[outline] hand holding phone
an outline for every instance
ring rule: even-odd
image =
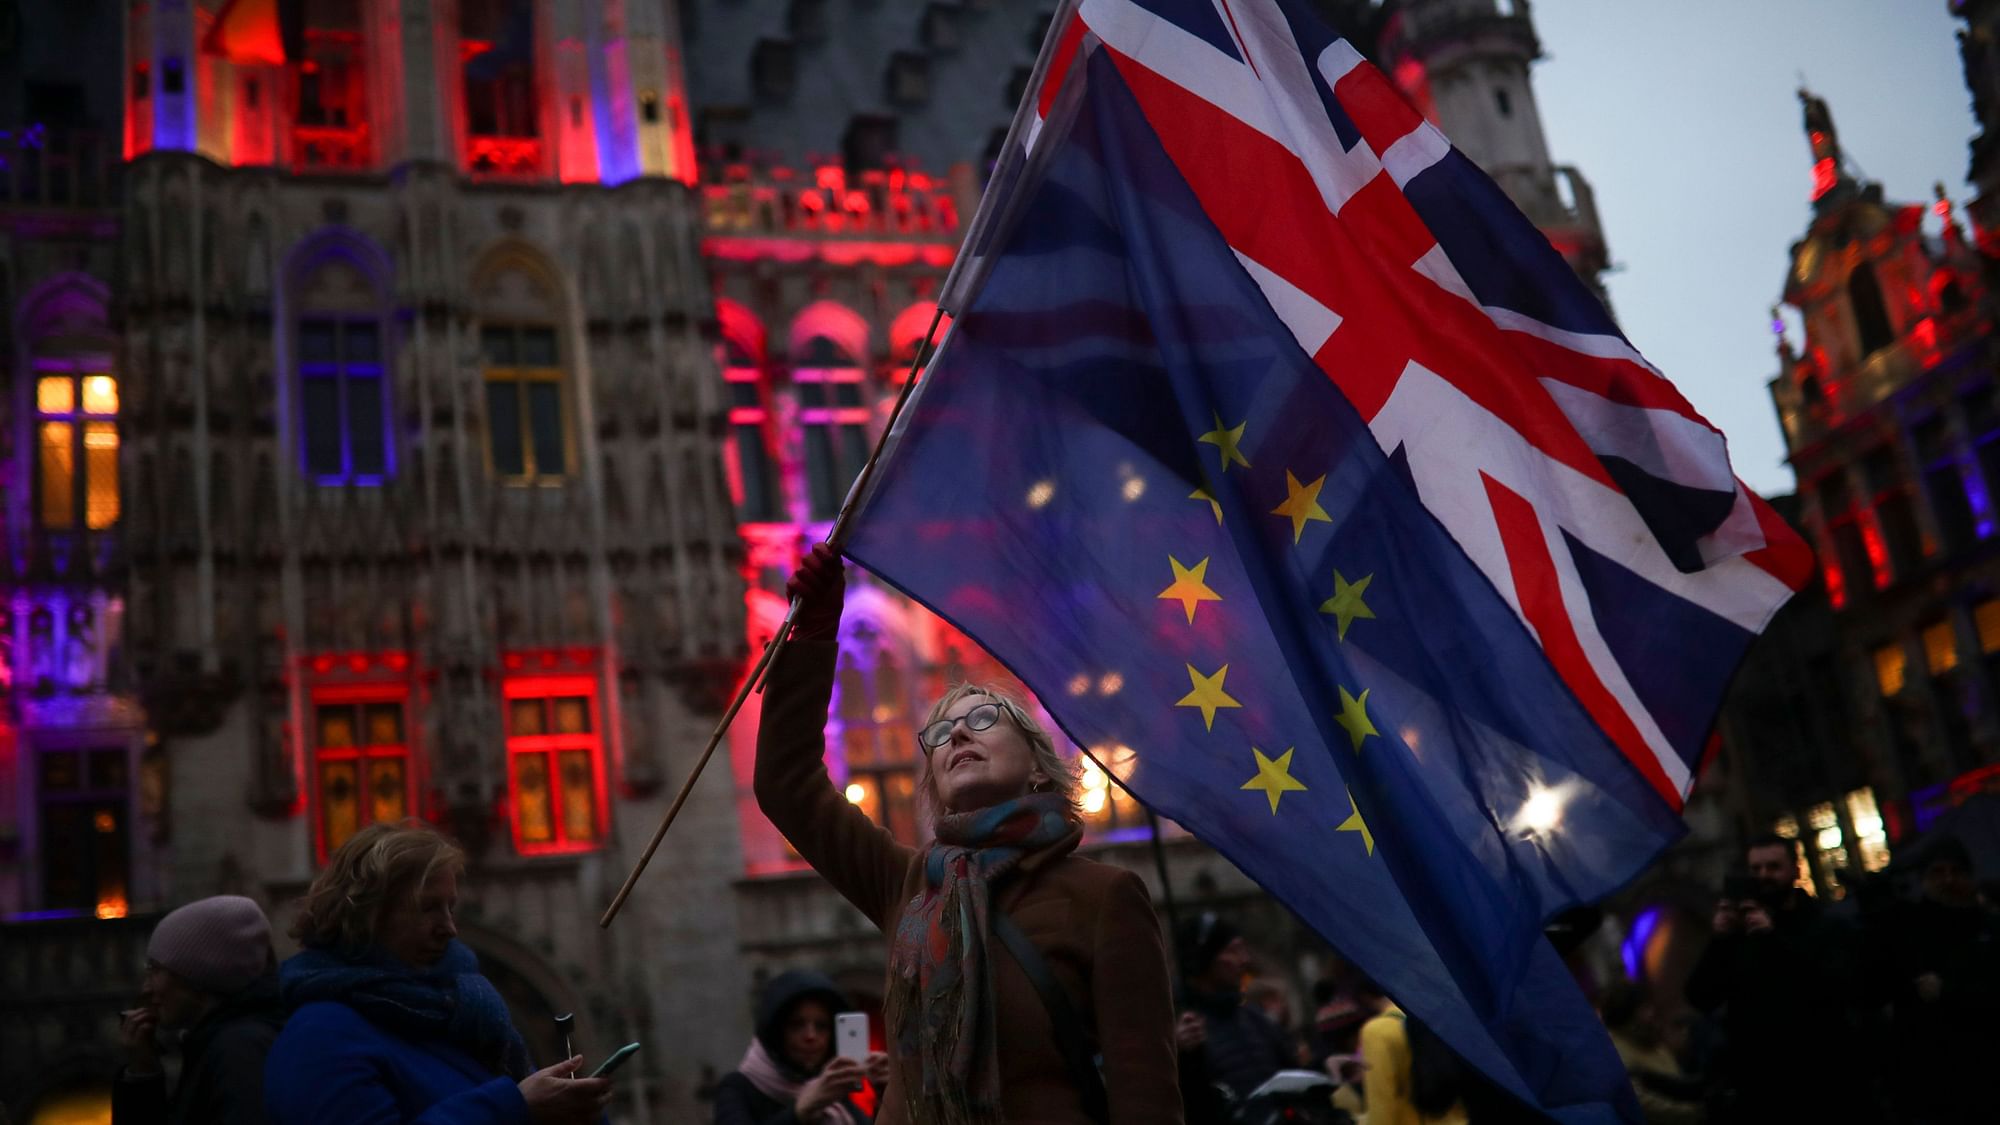
[[[862,1012],[843,1012],[835,1016],[835,1043],[837,1056],[865,1064],[868,1058],[869,1022],[867,1014]]]
[[[593,1078],[608,1077],[640,1049],[640,1043],[634,1042],[620,1048],[608,1057],[587,1076]]]

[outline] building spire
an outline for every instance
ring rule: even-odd
[[[1814,159],[1812,198],[1817,205],[1838,186],[1852,184],[1845,171],[1837,134],[1830,109],[1824,99],[1811,92],[1802,84],[1796,93],[1803,107],[1803,121]]]

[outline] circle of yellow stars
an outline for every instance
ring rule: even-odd
[[[1190,689],[1175,705],[1199,709],[1206,731],[1212,732],[1217,712],[1244,707],[1225,687],[1230,665],[1224,663],[1211,674],[1185,663]],[[1224,600],[1207,582],[1210,556],[1188,565],[1173,555],[1168,556],[1173,582],[1156,597],[1179,603],[1191,627],[1202,604]],[[1303,483],[1289,468],[1285,472],[1287,498],[1269,513],[1291,520],[1294,545],[1300,544],[1308,523],[1334,521],[1318,500],[1327,475]],[[1333,617],[1338,641],[1344,643],[1354,621],[1377,619],[1365,598],[1375,577],[1372,573],[1352,582],[1336,568],[1333,595],[1320,605],[1319,612]],[[1309,789],[1290,772],[1296,748],[1288,747],[1274,758],[1252,745],[1256,773],[1239,788],[1264,793],[1273,816],[1277,814],[1283,794]],[[1340,711],[1334,720],[1347,732],[1353,752],[1359,754],[1366,739],[1380,735],[1367,710],[1370,688],[1356,695],[1339,685]],[[1231,466],[1252,467],[1242,448],[1248,420],[1228,427],[1218,413],[1212,413],[1214,429],[1198,437],[1198,442],[1216,447],[1220,473],[1226,474]],[[1349,788],[1350,814],[1335,831],[1357,833],[1367,855],[1373,856],[1374,839]],[[1218,527],[1225,515],[1216,489],[1204,471],[1188,499],[1209,503]]]

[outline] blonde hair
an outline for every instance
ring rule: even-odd
[[[301,899],[299,912],[288,932],[303,945],[312,948],[357,949],[372,944],[385,909],[398,897],[420,895],[430,880],[441,872],[462,873],[467,859],[458,845],[432,827],[414,818],[392,824],[382,823],[364,827],[337,849]]]
[[[950,707],[969,697],[981,696],[997,704],[1023,735],[1030,749],[1034,766],[1049,778],[1049,790],[1063,798],[1066,819],[1081,825],[1084,817],[1080,801],[1081,772],[1076,762],[1063,756],[1057,749],[1051,736],[1014,692],[1001,685],[960,683],[953,685],[931,708],[918,732],[940,719]],[[932,824],[943,810],[937,791],[932,767],[933,753],[925,750],[919,743],[922,760],[917,789],[919,809],[926,820]]]

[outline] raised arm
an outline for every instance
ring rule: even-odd
[[[913,854],[853,805],[834,786],[825,766],[825,728],[836,666],[838,625],[845,591],[840,559],[830,546],[816,545],[788,584],[787,593],[802,600],[792,640],[773,663],[764,688],[754,785],[759,807],[814,869],[886,932],[901,910],[900,886]]]

